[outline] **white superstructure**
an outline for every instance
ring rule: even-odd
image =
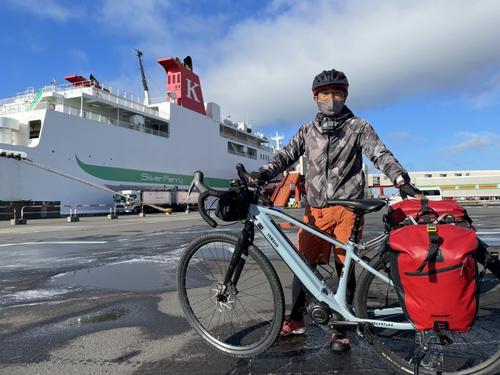
[[[116,190],[131,189],[182,189],[189,186],[194,170],[202,170],[212,186],[219,187],[228,186],[228,181],[235,177],[235,164],[242,163],[251,171],[272,158],[272,150],[263,134],[253,133],[247,124],[220,120],[220,108],[216,103],[204,103],[198,76],[177,59],[169,58],[158,61],[167,71],[167,95],[160,100],[149,100],[146,105],[140,99],[115,89],[105,87],[94,79],[86,80],[79,76],[65,77],[71,84],[65,86],[49,85],[38,91],[30,90],[0,101],[0,149],[26,152],[31,160],[57,170]],[[0,201],[60,201],[61,206],[74,206],[84,204],[113,204],[112,194],[33,167],[12,159],[0,158]]]

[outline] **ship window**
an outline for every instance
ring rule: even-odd
[[[229,153],[254,159],[257,159],[257,151],[256,149],[245,146],[231,142],[228,142],[228,151]]]
[[[441,172],[440,177],[447,177],[447,174],[446,173],[442,173]]]
[[[432,174],[425,174],[425,178],[432,178]]]
[[[40,133],[41,129],[41,120],[34,120],[29,122],[29,137],[30,139],[39,138]]]
[[[256,149],[251,148],[247,147],[247,153],[248,157],[249,157],[253,159],[257,159],[257,153]]]
[[[169,136],[169,124],[165,122],[155,121],[157,120],[146,118],[145,124],[144,127],[144,132],[151,134],[168,138]]]

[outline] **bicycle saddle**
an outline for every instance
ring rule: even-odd
[[[361,213],[362,214],[366,214],[366,213],[378,211],[386,205],[386,201],[379,199],[353,199],[349,200],[345,199],[337,199],[335,200],[329,200],[327,203],[330,205],[338,205],[345,206]]]

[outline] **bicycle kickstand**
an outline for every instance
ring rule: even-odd
[[[427,336],[423,332],[417,334],[417,340],[418,340],[416,349],[415,349],[413,357],[414,369],[414,375],[419,375],[419,367],[421,362],[425,356],[429,349],[429,344]]]

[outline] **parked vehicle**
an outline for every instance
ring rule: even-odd
[[[179,210],[188,208],[194,208],[197,203],[199,193],[193,192],[188,196],[188,192],[183,190],[123,190],[119,192],[121,193],[114,196],[115,206],[117,213],[138,213],[143,210],[143,206],[149,208],[159,207],[162,208],[170,208]]]

